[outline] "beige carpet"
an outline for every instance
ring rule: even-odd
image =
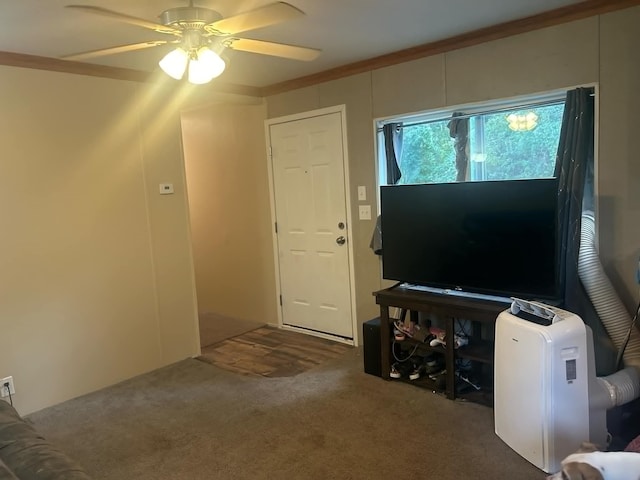
[[[237,319],[220,315],[213,313],[202,313],[199,315],[200,335],[200,344],[201,348],[218,343],[225,340],[259,328],[266,324],[264,323],[246,320]]]
[[[33,414],[28,417],[38,431],[87,469],[96,480],[334,480],[382,480],[399,478],[448,480],[487,479],[543,480],[546,476],[506,446],[493,432],[493,413],[491,409],[475,404],[450,401],[429,391],[406,384],[385,380],[363,373],[362,349],[352,348],[337,358],[292,377],[271,378],[236,374],[194,359],[186,360]]]

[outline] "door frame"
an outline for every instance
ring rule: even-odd
[[[265,120],[265,132],[270,202],[272,242],[273,246],[273,257],[275,269],[276,299],[278,323],[278,327],[283,329],[297,331],[307,334],[351,345],[358,346],[359,334],[356,310],[356,296],[354,266],[353,235],[354,230],[352,220],[348,149],[346,123],[346,106],[343,104],[269,119]],[[350,313],[353,336],[352,340],[330,334],[323,333],[283,324],[282,307],[280,300],[281,291],[280,272],[280,266],[278,250],[278,239],[275,230],[276,217],[275,198],[275,189],[273,167],[273,161],[271,153],[271,142],[270,129],[272,125],[307,119],[339,112],[341,119],[343,164],[344,178],[347,233],[348,260],[350,293]]]

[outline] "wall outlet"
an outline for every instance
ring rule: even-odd
[[[369,205],[359,205],[359,219],[362,220],[371,220],[371,206]]]
[[[11,395],[15,394],[15,388],[13,378],[11,375],[0,380],[0,397],[4,398],[5,397],[9,396],[10,391]],[[8,383],[9,387],[8,388],[4,385]]]
[[[173,194],[174,192],[174,188],[172,183],[162,183],[164,184],[159,184],[159,193],[162,195]]]

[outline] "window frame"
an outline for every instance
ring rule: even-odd
[[[559,89],[546,92],[458,105],[449,107],[378,118],[374,120],[376,155],[376,190],[383,185],[387,185],[386,178],[386,160],[384,156],[384,138],[382,134],[382,126],[389,123],[403,123],[403,126],[411,126],[434,122],[449,121],[454,112],[464,112],[464,118],[485,114],[498,113],[502,111],[518,110],[562,102],[566,99],[566,94],[569,89]]]

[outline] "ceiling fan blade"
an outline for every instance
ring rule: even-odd
[[[95,6],[83,5],[66,5],[66,8],[70,8],[83,11],[90,13],[112,18],[118,21],[134,25],[153,30],[159,33],[178,35],[183,33],[179,30],[171,27],[156,23],[137,17]]]
[[[283,22],[304,16],[304,12],[291,5],[284,2],[277,2],[240,14],[217,21],[207,25],[203,28],[208,32],[215,35],[230,35],[271,25]]]
[[[59,58],[67,60],[72,60],[77,61],[109,55],[133,51],[151,47],[154,47],[171,43],[178,43],[173,41],[158,40],[156,41],[150,41],[132,44],[123,45],[102,49],[83,52],[63,56]]]
[[[321,50],[304,47],[290,45],[251,39],[237,38],[224,39],[223,45],[227,47],[236,50],[287,58],[296,60],[307,61],[315,60],[321,52]]]

